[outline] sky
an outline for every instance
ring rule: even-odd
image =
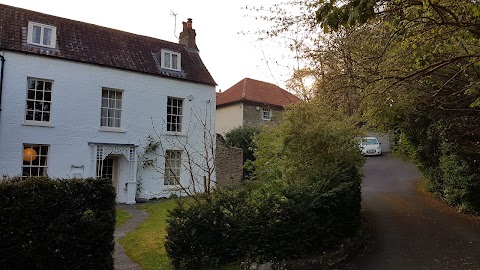
[[[282,0],[202,0],[163,1],[143,0],[128,1],[122,0],[113,1],[101,0],[84,0],[80,1],[60,0],[0,0],[0,3],[23,8],[57,16],[107,27],[178,43],[178,36],[182,29],[182,22],[192,17],[193,27],[196,31],[196,41],[202,59],[218,85],[215,89],[224,91],[246,77],[276,84],[285,89],[285,82],[289,77],[295,64],[291,54],[285,46],[278,40],[258,40],[259,35],[253,32],[268,28],[268,23],[255,19],[255,13],[246,8],[258,5],[269,6]]]

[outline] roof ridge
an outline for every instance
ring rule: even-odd
[[[162,39],[146,35],[147,34],[139,34],[114,28],[102,25],[92,23],[88,22],[69,18],[56,15],[54,15],[33,10],[24,8],[0,3],[0,6],[3,6],[11,8],[20,9],[26,12],[31,12],[35,13],[39,15],[44,15],[56,18],[56,19],[65,20],[76,23],[78,23],[91,26],[95,28],[103,28],[103,29],[120,33],[136,36],[147,38],[173,44],[176,45],[185,46],[176,42],[175,42]]]
[[[162,77],[190,81],[212,85],[216,84],[207,68],[198,54],[192,54],[185,45],[155,37],[125,31],[88,22],[76,20],[9,5],[0,4],[0,13],[3,17],[0,21],[0,49],[11,51],[45,56],[65,60],[110,67]],[[29,21],[47,24],[57,27],[56,44],[55,49],[39,49],[35,46],[31,46],[26,42],[26,38],[21,29],[26,27]],[[182,54],[182,76],[175,72],[167,72],[161,69],[152,53],[157,53],[163,48],[177,51]]]

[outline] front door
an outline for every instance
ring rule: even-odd
[[[116,157],[106,157],[103,161],[101,173],[101,178],[106,178],[111,179],[117,195],[117,202],[118,200],[118,184],[119,172],[119,168],[118,163],[119,165],[118,158]]]

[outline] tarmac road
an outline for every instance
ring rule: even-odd
[[[369,157],[364,169],[364,179],[362,185],[362,193],[363,207],[366,213],[368,229],[371,235],[371,242],[367,251],[355,258],[342,269],[376,270],[415,269],[480,269],[480,219],[458,214],[454,210],[435,200],[417,191],[416,184],[420,177],[419,173],[413,165],[405,163],[391,156]]]

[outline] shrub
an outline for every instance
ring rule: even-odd
[[[231,146],[235,147],[242,148],[243,152],[243,161],[244,165],[243,172],[243,180],[248,180],[252,179],[252,174],[254,170],[254,164],[251,162],[255,160],[254,153],[255,149],[257,148],[254,140],[254,136],[260,132],[260,128],[256,127],[244,127],[240,126],[231,130],[225,134],[226,143]]]
[[[358,231],[360,224],[360,176],[345,173],[338,174],[324,183],[316,182],[306,185],[293,185],[282,182],[272,182],[263,186],[247,187],[237,190],[223,190],[211,198],[189,206],[182,204],[170,212],[167,229],[168,234],[165,246],[173,265],[177,268],[192,269],[204,267],[210,269],[220,265],[236,261],[275,261],[301,257],[333,248],[346,238],[354,236]]]
[[[339,122],[330,114],[315,106],[301,104],[294,106],[284,113],[284,121],[277,127],[268,128],[255,138],[257,145],[255,166],[257,179],[236,190],[222,190],[211,197],[190,205],[181,204],[170,213],[167,227],[166,250],[176,268],[210,268],[236,261],[277,261],[306,256],[333,248],[347,238],[355,236],[360,226],[360,178],[359,167],[364,163],[355,141],[357,134],[353,125],[346,118]]]
[[[33,178],[25,179],[15,178],[0,181],[0,247],[0,265],[5,269],[113,269],[113,264],[115,213],[115,192],[110,180],[104,179],[63,179]]]
[[[256,127],[238,127],[231,130],[225,134],[226,143],[231,146],[241,148],[243,149],[244,160],[254,160],[253,153],[256,147],[254,140],[254,136],[260,132],[260,129]]]
[[[443,114],[440,119],[424,116],[425,112],[417,108],[410,112],[409,116],[405,117],[401,127],[407,139],[400,147],[400,152],[406,149],[413,155],[413,160],[426,178],[429,190],[440,196],[447,202],[465,212],[480,213],[480,168],[479,164],[480,158],[477,129],[480,124],[480,118],[476,115],[467,114],[463,115],[453,114]]]

